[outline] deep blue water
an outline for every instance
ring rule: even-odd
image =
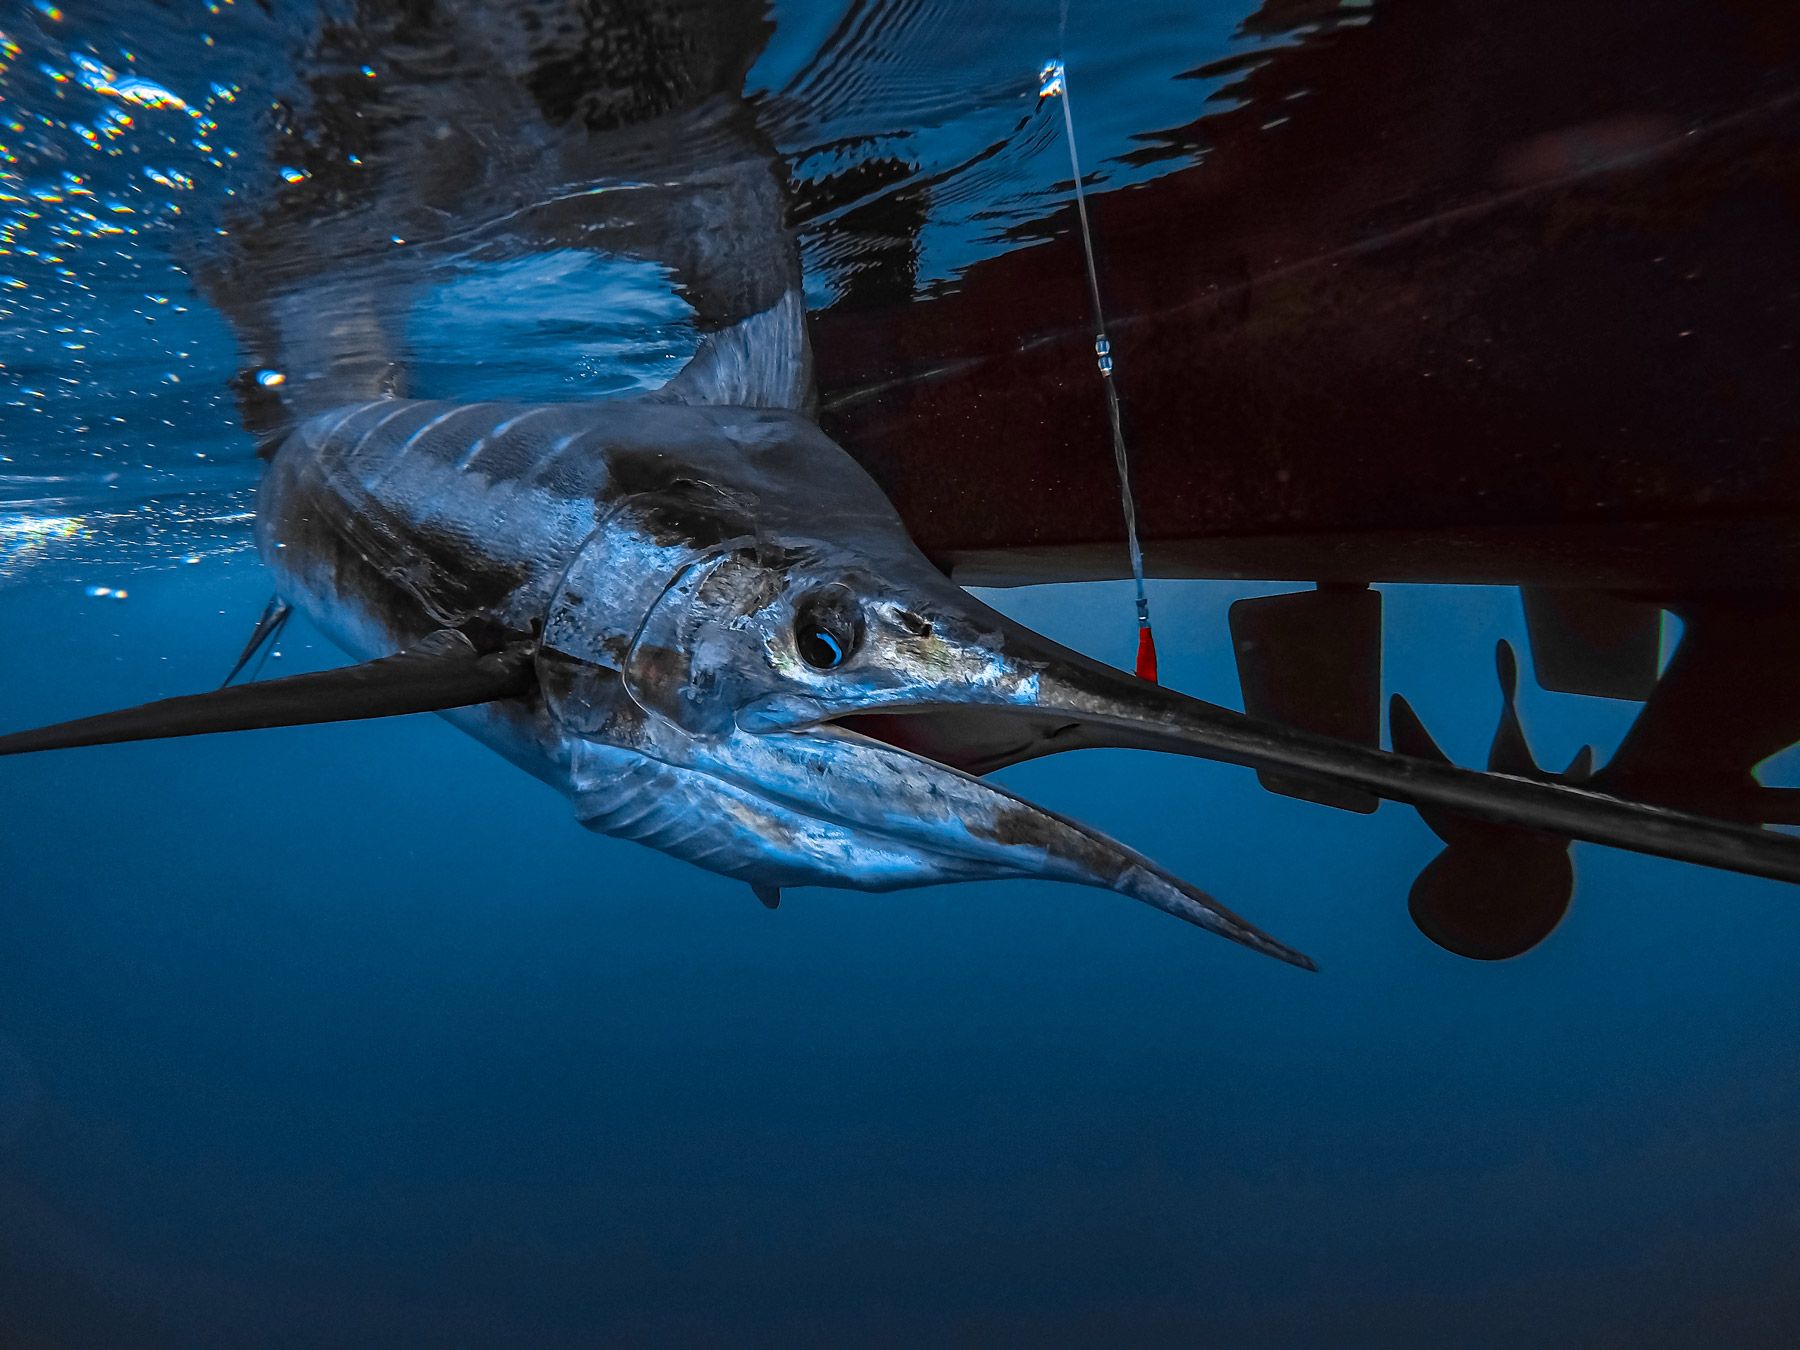
[[[1778,1343],[1795,1310],[1790,1260],[1800,1228],[1791,954],[1800,919],[1781,887],[1578,846],[1581,885],[1570,917],[1543,947],[1512,963],[1476,966],[1433,948],[1408,923],[1403,892],[1436,844],[1408,812],[1358,818],[1263,794],[1242,770],[1102,751],[1012,769],[1010,785],[1122,836],[1314,954],[1322,973],[1306,977],[1104,893],[1020,881],[868,897],[803,889],[767,914],[742,886],[575,828],[557,797],[430,718],[88,751],[0,765],[7,902],[0,915],[0,1303],[10,1324],[54,1342],[207,1344],[796,1342],[1462,1344]],[[234,558],[129,578],[129,602],[89,601],[71,587],[14,587],[0,595],[0,630],[35,659],[9,663],[5,707],[17,723],[209,682],[264,593],[256,563]],[[1443,657],[1522,627],[1508,592],[1391,592],[1393,677],[1450,716],[1462,754],[1486,734],[1480,665]],[[1220,585],[1158,586],[1168,671],[1194,692],[1230,696]],[[1123,596],[1101,587],[1001,597],[1054,634],[1115,640]],[[1531,728],[1563,735],[1618,722],[1612,706],[1542,695],[1527,702]],[[303,636],[282,657],[295,669],[336,659]]]
[[[690,1344],[1781,1345],[1800,1316],[1800,1016],[1791,975],[1800,911],[1784,887],[1580,845],[1574,909],[1543,947],[1499,965],[1462,962],[1426,942],[1406,916],[1406,888],[1439,845],[1410,811],[1355,817],[1263,793],[1245,770],[1118,751],[1059,757],[1006,771],[1009,787],[1120,836],[1320,961],[1309,977],[1102,892],[1019,881],[874,896],[798,889],[770,914],[739,884],[577,828],[559,798],[430,717],[0,760],[0,1342],[59,1345]],[[185,225],[169,220],[64,296],[35,268],[7,317],[5,453],[16,483],[0,535],[0,714],[7,729],[217,683],[270,591],[242,521],[256,467],[221,386],[235,359],[226,330],[170,269]],[[1387,587],[1386,673],[1461,762],[1480,761],[1494,725],[1493,640],[1525,643],[1514,591]],[[1263,587],[1153,582],[1165,679],[1192,694],[1237,703],[1224,606]],[[990,593],[986,598],[1060,640],[1121,661],[1131,641],[1129,587],[1113,584]],[[108,281],[108,265],[160,271],[186,373],[178,386],[84,360],[53,321],[78,316],[99,348],[145,354],[144,287]],[[1527,677],[1520,701],[1542,760],[1562,764],[1584,740],[1610,750],[1633,706],[1537,691]],[[646,353],[680,346],[680,316],[647,288],[640,336],[583,337],[593,378],[629,386]],[[438,379],[458,378],[446,327],[506,294],[505,279],[447,284],[416,314]],[[167,82],[196,73],[203,11],[139,4],[105,14],[168,50]],[[467,380],[537,379],[532,396],[555,397],[572,348],[518,334]],[[105,24],[69,3],[69,19],[6,15],[20,41],[100,49]],[[797,65],[826,22],[782,7],[767,62]],[[283,643],[277,670],[318,669],[342,658],[301,622]],[[1163,96],[1140,33],[1100,52]],[[981,235],[961,222],[932,240],[946,275]],[[220,42],[243,65],[272,60],[254,33]],[[567,295],[568,275],[541,263],[530,284]]]

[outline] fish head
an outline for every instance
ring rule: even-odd
[[[1125,845],[984,781],[973,772],[1031,756],[1064,725],[1077,671],[1129,698],[1141,682],[1060,649],[1004,618],[943,576],[896,529],[847,530],[837,538],[786,528],[707,483],[682,483],[623,501],[605,518],[568,567],[550,603],[537,656],[540,684],[552,716],[578,745],[571,762],[613,762],[579,747],[622,747],[680,769],[688,813],[710,857],[765,885],[817,880],[868,889],[972,877],[1034,876],[1087,884],[1123,893],[1295,964],[1311,963]],[[724,835],[742,835],[750,819],[762,835],[727,848]]]
[[[566,726],[592,733],[618,690],[641,712],[693,738],[796,734],[838,725],[977,773],[1074,744],[1138,745],[1159,737],[1161,748],[1180,748],[1166,725],[1171,704],[1209,708],[1059,646],[992,609],[943,575],[899,531],[862,522],[837,537],[768,525],[769,515],[709,484],[680,480],[665,491],[639,494],[615,506],[571,562],[552,597],[542,631],[540,674],[553,711]]]

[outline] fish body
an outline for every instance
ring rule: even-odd
[[[793,411],[624,401],[537,406],[374,400],[301,423],[273,456],[259,499],[258,539],[281,593],[355,657],[377,661],[448,629],[482,646],[535,643],[540,685],[527,695],[445,713],[456,724],[569,797],[582,824],[770,889],[809,883],[877,890],[986,877],[1037,876],[1130,888],[1166,908],[1216,924],[1222,911],[1136,854],[956,769],[868,737],[817,726],[808,734],[775,734],[792,691],[757,712],[733,700],[721,715],[696,705],[689,671],[646,679],[648,653],[678,651],[682,641],[646,647],[645,632],[667,608],[678,621],[704,605],[720,559],[732,557],[765,608],[783,593],[856,586],[860,606],[885,613],[929,670],[932,626],[906,605],[949,601],[962,625],[955,651],[985,648],[994,654],[974,682],[1030,698],[1035,672],[1000,661],[1004,621],[945,580],[913,546],[877,485],[809,420]],[[709,681],[769,659],[771,643],[756,635],[743,663],[730,651]],[[968,681],[967,662],[937,655],[953,681]],[[739,607],[714,624],[724,633],[748,612]],[[774,658],[805,674],[787,651]]]

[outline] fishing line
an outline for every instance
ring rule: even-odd
[[[1137,676],[1152,682],[1158,681],[1157,658],[1147,598],[1143,555],[1138,534],[1135,501],[1131,484],[1127,451],[1122,428],[1120,401],[1114,378],[1114,366],[1097,272],[1094,247],[1078,153],[1065,63],[1059,58],[1046,64],[1040,74],[1039,99],[1059,98],[1068,150],[1095,328],[1094,353],[1106,396],[1114,457],[1120,488],[1122,509],[1136,594],[1136,608],[1139,637],[1136,666]]]

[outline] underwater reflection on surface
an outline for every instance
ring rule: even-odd
[[[404,360],[415,392],[572,399],[649,385],[691,345],[689,306],[731,305],[730,285],[681,269],[693,220],[670,221],[663,200],[704,202],[709,173],[774,152],[784,156],[811,304],[945,284],[973,260],[1015,245],[1008,233],[1060,202],[1066,170],[1050,119],[1032,117],[1036,68],[1060,39],[1055,6],[974,13],[954,5],[774,5],[728,0],[592,7],[569,34],[551,0],[500,9],[466,0],[419,10],[381,0],[288,0],[163,8],[122,1],[99,6],[26,6],[0,23],[0,79],[9,113],[0,145],[0,578],[54,563],[69,573],[125,549],[170,560],[247,545],[245,508],[258,471],[238,414],[266,396],[297,391],[307,361]],[[1220,82],[1174,80],[1186,62],[1232,49],[1236,7],[1168,5],[1123,30],[1076,11],[1067,40],[1088,58],[1096,97],[1086,121],[1098,182],[1127,183],[1168,169],[1119,159],[1141,128],[1190,118]],[[688,128],[641,140],[629,128],[647,116]],[[753,108],[754,134],[733,129],[738,107]],[[234,355],[218,307],[236,324]]]

